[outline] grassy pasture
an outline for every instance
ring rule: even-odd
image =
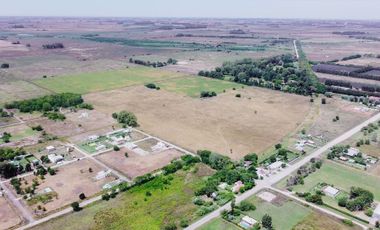
[[[171,92],[185,94],[191,97],[199,97],[201,91],[213,91],[217,93],[217,94],[221,93],[225,90],[236,88],[241,88],[243,85],[226,81],[217,80],[201,77],[185,77],[183,78],[178,78],[162,82],[158,84],[161,88]]]
[[[29,82],[20,80],[21,81],[13,81],[0,84],[0,105],[9,102],[17,100],[26,99],[42,96],[50,93],[48,91],[37,86]]]
[[[231,223],[224,220],[220,217],[214,219],[202,226],[203,227],[197,228],[200,230],[214,230],[218,229],[229,230],[240,230],[240,228]]]
[[[210,174],[210,169],[203,165],[199,165],[199,169],[196,173],[188,171],[180,171],[173,175],[173,178],[168,185],[163,184],[162,180],[157,178],[143,185],[135,187],[125,193],[119,194],[116,198],[109,201],[100,202],[89,206],[78,213],[73,213],[50,221],[34,228],[35,229],[119,229],[145,229],[158,230],[163,228],[166,224],[174,222],[178,223],[182,219],[186,219],[190,222],[196,218],[195,212],[197,208],[192,202],[192,198],[194,195],[193,191],[203,183],[202,177]],[[146,196],[147,191],[151,192],[152,196]],[[70,225],[65,224],[70,222]]]
[[[132,67],[126,69],[113,71],[90,73],[84,73],[76,75],[71,75],[37,80],[33,81],[38,85],[51,90],[57,93],[69,92],[82,94],[99,91],[107,90],[129,86],[148,83],[182,76],[181,74],[165,71],[161,71],[153,68],[143,67]]]
[[[255,197],[252,197],[247,200],[252,203],[256,206],[256,210],[247,212],[248,215],[257,220],[260,221],[265,214],[269,214],[272,218],[273,222],[274,229],[290,230],[298,223],[308,216],[313,211],[293,201],[286,201],[281,205],[275,205],[271,203],[263,201],[259,198]],[[291,215],[286,215],[287,212],[288,214],[291,210]]]
[[[380,200],[380,178],[369,174],[365,172],[352,168],[336,163],[325,161],[321,168],[304,179],[304,185],[298,185],[293,187],[294,191],[303,192],[309,191],[315,187],[318,183],[323,182],[334,185],[336,187],[344,190],[349,191],[352,186],[358,186],[368,190],[374,193],[375,200]],[[286,179],[279,183],[278,187],[285,187]]]

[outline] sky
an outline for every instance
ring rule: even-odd
[[[317,19],[361,19],[380,20],[380,0],[0,0],[1,4],[0,11],[0,16],[72,16],[89,17],[93,16],[98,17],[196,17],[219,18],[294,18]]]

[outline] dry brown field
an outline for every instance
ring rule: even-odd
[[[51,175],[46,175],[44,180],[38,179],[39,185],[35,192],[41,191],[46,188],[50,188],[59,195],[58,197],[45,204],[38,203],[29,207],[34,213],[38,204],[46,208],[46,212],[50,212],[62,207],[66,206],[75,201],[79,201],[79,194],[84,193],[86,197],[90,197],[96,194],[102,190],[102,186],[107,183],[116,179],[113,175],[97,181],[94,178],[99,171],[106,170],[94,162],[88,159],[84,159],[58,168],[56,175],[50,176]],[[36,176],[32,175],[23,178],[28,182],[29,187],[32,183],[33,179],[37,178]],[[7,183],[7,185],[10,189],[13,186]],[[90,167],[93,172],[88,172]],[[22,183],[24,185],[24,179]]]
[[[40,119],[29,122],[29,125],[33,126],[38,124],[42,126],[47,133],[55,135],[61,137],[68,137],[80,134],[81,133],[99,129],[108,126],[115,124],[115,120],[110,116],[106,114],[101,113],[95,110],[80,110],[76,112],[70,112],[65,114],[66,118],[64,121],[55,121],[47,119]]]
[[[22,220],[21,219],[15,210],[7,201],[4,197],[0,197],[0,229],[10,229],[20,224],[21,224]]]
[[[113,151],[98,155],[96,158],[104,163],[108,166],[122,173],[131,179],[150,173],[162,168],[168,164],[173,160],[180,157],[182,153],[174,149],[165,150],[160,152],[155,153],[151,153],[143,156],[138,154],[131,150],[122,147],[120,151]],[[125,157],[125,153],[128,153],[128,157],[129,158]]]
[[[316,73],[316,74],[320,79],[324,79],[337,80],[346,81],[351,83],[353,87],[357,87],[359,88],[364,84],[380,86],[380,81],[373,80],[367,79],[362,79],[358,78],[350,77],[335,75],[328,74],[322,73]]]
[[[261,152],[272,145],[277,143],[280,139],[296,128],[303,120],[311,106],[307,97],[288,94],[257,88],[246,88],[221,94],[214,98],[203,100],[170,93],[163,90],[153,91],[142,87],[132,87],[109,91],[90,94],[84,96],[85,100],[94,105],[95,109],[111,116],[111,113],[125,109],[134,112],[138,118],[139,123],[142,130],[193,151],[201,149],[209,149],[229,156],[235,159],[239,159],[246,154],[252,152]],[[242,94],[242,98],[235,98],[236,93]]]

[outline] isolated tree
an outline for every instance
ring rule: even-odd
[[[262,218],[262,224],[264,228],[269,229],[273,229],[272,222],[272,217],[267,214],[265,214]]]
[[[81,210],[81,209],[78,202],[73,202],[71,205],[71,206],[73,209],[73,211],[77,212]]]
[[[84,200],[86,197],[84,193],[82,193],[79,195],[79,199]]]

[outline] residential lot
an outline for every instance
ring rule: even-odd
[[[9,229],[16,226],[22,222],[16,211],[7,201],[4,197],[0,197],[0,229]]]
[[[103,186],[107,183],[115,180],[117,178],[110,173],[108,176],[96,178],[99,172],[106,170],[97,164],[88,159],[85,159],[57,168],[56,175],[46,175],[44,180],[33,175],[25,177],[21,180],[21,184],[24,188],[32,184],[33,180],[37,180],[39,185],[36,191],[36,196],[34,196],[29,200],[25,200],[24,202],[36,216],[43,215],[50,212],[68,205],[73,202],[79,200],[79,194],[84,193],[86,197],[90,197],[101,191]],[[44,200],[43,195],[50,196],[50,199]],[[41,206],[46,209],[46,211],[40,210],[37,206]],[[13,186],[7,183],[7,185],[10,189]]]
[[[303,120],[310,108],[309,98],[293,95],[280,93],[257,88],[247,88],[236,90],[230,90],[214,98],[202,100],[178,95],[162,90],[152,90],[139,86],[85,95],[85,100],[94,105],[96,110],[108,114],[125,109],[136,114],[141,129],[149,133],[162,138],[187,149],[194,151],[201,149],[209,149],[229,156],[235,159],[239,158],[250,152],[260,152],[276,143],[284,136],[295,129]],[[236,98],[235,93],[240,93],[243,98]]]
[[[101,154],[96,157],[98,159],[103,162],[110,167],[124,174],[131,179],[150,173],[165,166],[173,160],[180,157],[182,153],[175,149],[164,150],[164,151],[154,153],[150,153],[146,155],[141,155],[133,151],[123,147],[120,151],[113,151]],[[125,153],[128,153],[128,157],[125,156]]]

